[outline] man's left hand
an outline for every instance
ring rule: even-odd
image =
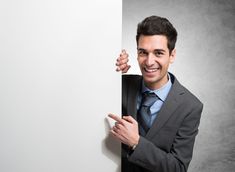
[[[114,120],[116,121],[114,126],[112,127],[111,131],[110,131],[112,135],[123,143],[131,147],[138,144],[140,135],[139,137],[138,124],[137,122],[133,117],[129,116],[124,116],[121,118],[116,115],[112,114],[107,115]]]

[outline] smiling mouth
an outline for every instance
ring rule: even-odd
[[[158,70],[160,69],[158,68],[150,68],[144,67],[144,71],[148,73],[153,73],[157,71]]]

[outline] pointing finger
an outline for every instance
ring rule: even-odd
[[[121,118],[116,115],[109,113],[111,114],[108,114],[109,117],[121,124],[123,124],[123,122],[122,118]]]

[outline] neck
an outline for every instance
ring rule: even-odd
[[[144,83],[147,88],[151,90],[155,90],[159,89],[164,86],[168,82],[169,78],[168,74],[167,73],[164,77],[157,82],[145,82],[144,80]]]

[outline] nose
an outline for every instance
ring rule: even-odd
[[[149,53],[146,59],[146,65],[148,66],[152,66],[154,64],[155,60],[155,58],[153,54],[151,53]]]

